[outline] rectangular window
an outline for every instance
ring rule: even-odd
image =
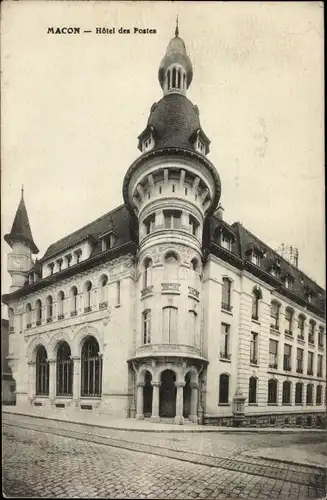
[[[308,339],[309,343],[314,344],[315,327],[315,323],[314,321],[310,321],[309,324],[309,334]]]
[[[318,333],[318,345],[319,347],[323,347],[324,343],[323,344],[324,329],[321,327],[320,326]]]
[[[256,252],[252,252],[251,260],[253,264],[257,265],[255,266],[260,266],[260,255]]]
[[[284,345],[284,362],[283,367],[284,371],[291,371],[291,352],[292,348],[291,345],[285,344]]]
[[[154,231],[155,223],[155,214],[152,214],[152,215],[148,217],[144,220],[145,234],[147,235],[153,232]]]
[[[227,278],[223,278],[222,291],[222,301],[221,308],[230,311],[231,309],[231,283],[229,279]]]
[[[313,363],[314,353],[312,352],[308,352],[308,361],[307,374],[309,375],[313,375]]]
[[[198,221],[193,217],[194,216],[189,215],[189,221],[190,229],[191,233],[195,236],[197,235],[197,229],[199,225]]]
[[[273,340],[269,340],[269,368],[275,368],[275,370],[278,366],[278,341]]]
[[[297,373],[303,373],[303,349],[297,348],[297,365],[296,369]]]
[[[258,334],[253,332],[251,332],[250,351],[250,363],[253,364],[257,365],[258,363],[257,355],[258,349]]]
[[[193,310],[189,310],[189,330],[190,340],[193,346],[194,345],[196,344],[196,321],[197,315],[195,311]]]
[[[275,302],[272,302],[271,305],[271,314],[270,312],[271,320],[271,328],[278,330],[279,328],[279,304]]]
[[[322,377],[323,373],[323,357],[322,355],[318,355],[317,368],[317,375],[318,377]]]
[[[303,316],[299,316],[298,321],[298,338],[302,339],[303,341],[304,337],[304,318]]]
[[[180,229],[181,227],[181,212],[179,211],[164,211],[164,225],[166,229]]]
[[[286,309],[285,314],[285,318],[286,326],[285,333],[289,335],[292,335],[292,325],[293,311],[289,309]]]
[[[221,325],[221,336],[220,353],[220,357],[223,359],[230,359],[229,346],[230,329],[230,325],[223,323]]]
[[[164,307],[163,310],[163,338],[164,342],[173,343],[177,341],[178,335],[177,337],[178,321],[178,309],[174,307]]]
[[[148,310],[143,312],[143,344],[147,344],[151,343],[151,310]]]

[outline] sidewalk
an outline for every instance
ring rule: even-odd
[[[108,415],[101,414],[77,410],[54,409],[50,411],[40,407],[20,406],[8,406],[2,405],[2,413],[21,415],[82,424],[88,426],[127,431],[178,433],[202,433],[200,432],[242,433],[322,433],[326,434],[327,431],[323,429],[299,428],[274,428],[270,427],[264,428],[249,428],[208,426],[198,425],[191,423],[186,423],[183,425],[177,425],[173,423],[153,423],[148,419],[142,420],[138,420],[134,418],[124,418],[118,419]]]

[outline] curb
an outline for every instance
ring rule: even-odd
[[[169,425],[167,425],[167,429],[159,429],[155,428],[151,429],[147,428],[118,427],[114,425],[101,424],[96,422],[92,423],[78,421],[71,418],[69,419],[58,418],[54,416],[40,415],[36,415],[20,411],[7,411],[6,409],[2,409],[2,413],[9,415],[12,414],[17,415],[21,415],[33,418],[46,419],[60,422],[64,422],[87,426],[88,427],[95,427],[108,429],[112,429],[118,431],[168,433],[200,433],[204,432],[211,433],[218,432],[227,434],[232,433],[255,433],[268,434],[272,433],[279,434],[290,434],[307,432],[310,433],[327,433],[325,429],[288,428],[244,428],[234,427],[229,428],[223,427],[217,427],[216,429],[196,426],[194,429],[183,429],[182,425],[180,429],[169,429]]]

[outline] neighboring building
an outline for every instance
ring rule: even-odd
[[[172,416],[179,424],[185,419],[222,425],[314,425],[326,409],[326,344],[324,290],[237,222],[231,225],[224,221],[222,208],[219,204],[221,186],[218,173],[207,157],[210,142],[200,125],[199,111],[186,96],[193,75],[192,64],[177,30],[159,67],[159,79],[164,98],[152,105],[146,129],[138,137],[141,154],[127,171],[123,184],[123,205],[51,245],[41,259],[34,261],[31,255],[39,253],[32,236],[23,195],[11,231],[5,238],[13,249],[8,258],[8,270],[12,277],[10,293],[2,297],[9,309],[10,347],[9,359],[17,386],[17,403],[55,407],[76,407],[115,415],[142,418],[149,416],[153,421]]]
[[[9,353],[9,321],[6,319],[1,319],[1,356],[2,378],[1,385],[2,393],[1,398],[2,404],[15,404],[15,382],[12,376],[11,370],[8,363],[7,357]]]

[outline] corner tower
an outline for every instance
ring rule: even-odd
[[[10,292],[13,292],[23,286],[27,278],[28,271],[31,269],[34,263],[32,258],[32,254],[37,254],[39,251],[33,239],[25,203],[24,198],[24,192],[22,187],[21,198],[10,233],[9,233],[4,236],[4,240],[11,246],[12,251],[8,256],[7,268],[12,279],[12,283],[10,287]]]
[[[183,422],[183,390],[180,396],[179,388],[189,384],[188,416],[193,421],[197,421],[197,407],[191,387],[197,387],[199,373],[207,361],[202,356],[201,320],[202,286],[202,236],[205,219],[214,212],[219,202],[221,188],[219,176],[214,166],[207,158],[210,141],[201,128],[198,108],[185,96],[193,78],[192,64],[176,25],[175,37],[169,42],[166,53],[159,66],[159,82],[163,92],[163,99],[152,105],[147,125],[138,138],[141,155],[131,166],[125,176],[123,186],[124,201],[132,216],[137,219],[139,247],[138,260],[136,313],[137,321],[135,345],[135,355],[130,361],[136,371],[137,384],[141,387],[149,382],[153,389],[151,415],[154,420],[163,416],[173,416],[178,424]],[[140,389],[138,393],[136,415],[141,419],[145,411],[144,395]],[[159,387],[164,387],[168,398],[159,394]]]

